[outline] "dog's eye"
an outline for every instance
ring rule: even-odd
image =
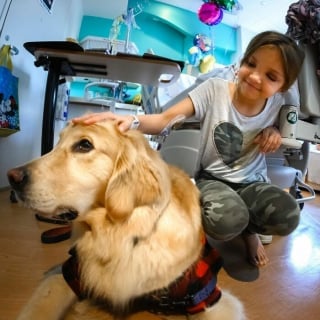
[[[94,148],[92,144],[89,140],[86,139],[82,139],[73,146],[73,150],[77,152],[81,152],[83,153],[91,151]]]

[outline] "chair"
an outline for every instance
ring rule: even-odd
[[[285,188],[289,188],[291,194],[295,196],[301,207],[304,202],[315,198],[315,192],[311,186],[303,182],[306,176],[309,157],[310,143],[320,143],[320,82],[316,72],[319,67],[319,49],[316,45],[304,44],[299,44],[305,53],[305,59],[297,81],[300,98],[300,105],[299,118],[296,129],[296,140],[303,142],[300,148],[296,149],[288,147],[283,150],[282,154],[267,156],[268,169],[268,173],[271,180],[275,184]],[[311,196],[302,197],[300,189],[308,191]],[[283,161],[280,165],[279,161]]]
[[[309,147],[310,143],[320,143],[320,83],[316,74],[317,64],[317,47],[310,45],[306,45],[300,44],[305,52],[305,60],[295,88],[286,93],[286,103],[296,105],[300,102],[299,119],[296,126],[296,136],[292,139],[283,138],[283,146],[277,153],[269,155],[266,158],[268,171],[268,175],[272,183],[284,189],[288,189],[290,193],[294,196],[302,209],[304,202],[311,200],[315,198],[315,192],[312,187],[304,182],[307,172],[307,168],[309,156]],[[163,144],[160,151],[164,159],[168,162],[174,164],[183,169],[193,178],[196,168],[200,135],[199,130],[189,129],[172,130]],[[194,85],[186,89],[180,94],[165,105],[164,109],[186,96],[189,91],[204,80],[210,77],[209,73],[201,78],[199,77]],[[231,80],[234,75],[234,71],[230,66],[230,73],[227,68],[223,68],[223,76]],[[301,190],[307,191],[309,195],[303,197]],[[218,76],[216,70],[211,76]]]
[[[180,129],[176,130],[172,130],[166,139],[162,144],[159,152],[167,163],[175,165],[183,170],[188,174],[190,178],[194,178],[197,168],[197,164],[200,142],[200,130],[196,129]],[[298,167],[293,167],[289,166],[283,154],[289,151],[284,151],[283,147],[278,153],[267,157],[267,161],[268,175],[272,183],[284,189],[288,189],[290,193],[294,196],[302,209],[305,201],[315,199],[315,192],[312,187],[305,183],[304,182],[304,172]],[[309,150],[308,143],[304,143],[301,149],[303,154],[307,155]],[[301,189],[308,191],[311,196],[302,196]]]
[[[176,130],[172,130],[164,142],[161,147],[160,152],[164,160],[169,163],[175,165],[184,170],[188,174],[190,178],[193,178],[196,172],[197,161],[198,157],[200,142],[200,130],[194,129],[180,129]]]

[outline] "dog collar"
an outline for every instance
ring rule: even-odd
[[[86,294],[84,294],[83,289],[81,286],[80,275],[79,265],[77,253],[75,247],[72,247],[69,252],[70,256],[68,260],[63,263],[62,268],[62,273],[65,280],[70,287],[78,297],[80,299],[84,299],[86,298]]]
[[[217,275],[222,265],[222,259],[217,250],[213,248],[206,242],[204,246],[202,256],[197,263],[185,271],[182,276],[169,285],[169,287],[164,289],[155,291],[137,298],[130,302],[130,310],[126,310],[126,313],[142,311],[148,311],[152,313],[169,315],[188,314],[194,314],[202,311],[218,302],[221,296],[221,291],[217,284]],[[62,272],[65,280],[71,288],[80,299],[88,298],[88,296],[81,286],[79,265],[76,250],[77,249],[73,248],[69,252],[71,256],[62,266]],[[109,301],[103,301],[101,302],[115,313],[119,311],[116,306],[112,306]]]

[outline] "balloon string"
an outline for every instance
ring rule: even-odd
[[[211,41],[211,51],[210,49],[212,56],[214,52],[214,34],[212,26],[209,26],[209,33]]]

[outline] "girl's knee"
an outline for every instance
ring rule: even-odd
[[[214,239],[219,240],[229,240],[233,238],[242,233],[242,232],[247,226],[249,222],[249,214],[247,208],[243,208],[243,210],[239,210],[239,208],[232,208],[231,211],[223,210],[223,206],[218,209],[222,210],[205,210],[209,208],[204,207],[202,211],[202,218],[204,230],[207,235]]]
[[[247,226],[249,221],[249,214],[247,206],[238,194],[231,188],[225,184],[219,181],[210,181],[204,180],[197,184],[201,192],[202,217],[204,229],[207,235],[214,239],[221,240],[229,240],[240,234]]]
[[[263,228],[268,234],[272,234],[276,235],[285,236],[291,233],[296,229],[299,224],[301,214],[299,205],[293,197],[288,194],[289,193],[284,192],[281,197],[281,199],[277,198],[266,208],[272,208],[272,210],[266,209],[262,211],[261,216],[266,218],[263,218],[265,227]]]
[[[272,234],[276,234],[281,236],[285,236],[290,234],[291,233],[296,229],[299,224],[300,220],[300,208],[298,204],[293,209],[282,214],[282,218],[275,227],[275,232]]]
[[[265,183],[255,183],[243,189],[240,194],[246,203],[250,211],[251,218],[249,227],[251,231],[265,234],[284,235],[288,235],[298,226],[300,217],[300,209],[298,204],[294,198],[289,193],[274,185]]]

